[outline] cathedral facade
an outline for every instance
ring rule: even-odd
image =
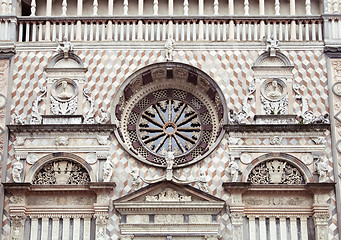
[[[260,240],[340,240],[341,217],[340,172],[341,166],[341,2],[337,0],[254,0],[236,1],[200,0],[196,1],[102,0],[87,1],[77,0],[1,0],[0,23],[0,140],[1,155],[0,218],[2,222],[1,240],[96,240],[112,239],[131,240]]]

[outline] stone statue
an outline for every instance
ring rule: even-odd
[[[319,182],[326,182],[328,179],[328,159],[325,157],[320,157],[316,160],[315,165],[317,173],[318,171],[319,178]]]
[[[137,169],[132,169],[130,175],[131,173],[132,178],[133,176],[132,187],[135,189],[133,190],[137,190],[140,186],[141,182],[142,182]]]
[[[59,41],[57,38],[58,45],[55,51],[57,52],[61,52],[64,53],[64,58],[68,58],[68,53],[72,51],[73,50],[73,46],[70,41],[68,41],[66,37],[65,38],[64,36],[62,41]]]
[[[174,151],[171,151],[171,149],[167,149],[169,150],[165,153],[165,158],[167,166],[166,171],[166,179],[167,181],[171,181],[173,177],[173,168],[175,156],[174,155]]]
[[[102,107],[102,108],[99,109],[98,114],[96,118],[97,123],[102,124],[108,123],[107,122],[109,119],[106,109]]]
[[[173,38],[169,37],[171,38],[168,38],[165,44],[165,57],[167,61],[173,61],[174,47],[175,42]]]
[[[237,182],[238,180],[239,171],[239,167],[237,162],[232,160],[232,162],[231,160],[228,166],[228,171],[230,175],[230,181],[233,182]]]
[[[74,94],[74,93],[69,91],[68,85],[69,85],[67,81],[66,82],[65,80],[61,82],[61,90],[58,94],[57,92],[57,97],[63,100],[67,100],[71,98]]]
[[[110,160],[106,160],[105,164],[104,162],[103,171],[103,182],[110,182],[113,172],[113,168],[114,168],[113,164]]]
[[[204,171],[202,170],[200,170],[199,177],[197,183],[198,188],[203,191],[206,192],[208,192],[208,183],[206,175]]]
[[[12,166],[12,177],[14,182],[22,182],[21,173],[22,175],[23,168],[23,164],[19,161],[15,162],[14,162]]]
[[[263,40],[266,44],[266,51],[270,53],[270,56],[276,56],[276,51],[279,50],[279,41],[272,36],[267,40],[265,36],[264,35]]]

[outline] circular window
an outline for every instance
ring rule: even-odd
[[[113,104],[112,120],[117,126],[115,133],[119,141],[126,150],[139,160],[155,166],[166,167],[165,154],[170,151],[174,153],[174,167],[186,166],[207,156],[219,142],[224,133],[223,125],[227,118],[225,112],[224,99],[220,91],[212,80],[203,73],[190,71],[189,66],[181,67],[168,64],[155,64],[132,75],[121,87],[120,94],[116,95]]]

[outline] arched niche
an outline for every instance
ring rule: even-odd
[[[127,78],[121,85],[111,104],[111,121],[118,126],[114,131],[118,140],[124,149],[138,160],[157,167],[166,167],[165,152],[170,151],[174,152],[174,168],[186,166],[199,161],[209,155],[216,147],[224,135],[223,125],[227,123],[227,106],[223,93],[215,81],[203,71],[183,63],[166,62],[149,65],[137,71]]]
[[[249,164],[245,170],[242,175],[241,182],[250,182],[250,177],[253,173],[251,172],[255,169],[257,171],[262,170],[257,168],[267,168],[263,171],[282,171],[281,173],[285,175],[289,173],[285,171],[297,171],[297,174],[301,176],[303,181],[299,182],[291,182],[292,179],[287,179],[284,181],[280,181],[280,184],[288,184],[292,185],[297,184],[304,184],[308,183],[313,182],[313,176],[308,168],[302,161],[291,155],[283,153],[277,154],[270,153],[261,156],[255,159]],[[274,184],[278,182],[276,181],[274,182],[270,180],[269,182],[261,183],[259,184]],[[287,164],[287,169],[284,168]],[[275,164],[274,161],[278,161]],[[268,174],[270,173],[265,173]]]
[[[85,160],[78,156],[70,153],[59,152],[57,153],[53,153],[43,157],[33,164],[25,178],[25,182],[35,183],[35,178],[39,172],[44,171],[44,167],[48,167],[52,166],[56,164],[55,168],[58,168],[60,172],[63,171],[70,171],[72,167],[76,167],[81,174],[86,173],[89,178],[89,182],[96,182],[96,178],[95,174],[89,164]],[[62,162],[66,162],[72,164],[67,166],[64,164],[59,164]],[[83,180],[82,185],[87,184]],[[54,184],[59,184],[58,182]],[[67,182],[63,184],[68,184]]]

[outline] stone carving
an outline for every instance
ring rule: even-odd
[[[87,171],[79,163],[73,162],[69,160],[58,160],[50,162],[43,165],[43,166],[36,174],[33,180],[33,184],[43,185],[54,184],[77,184],[82,185],[86,184],[90,182],[90,177]]]
[[[113,168],[114,168],[113,164],[109,159],[104,163],[103,170],[103,182],[110,182],[113,172]]]
[[[293,87],[293,89],[295,93],[295,98],[300,101],[300,102],[302,106],[302,113],[300,117],[300,123],[307,124],[319,124],[323,123],[327,124],[330,123],[329,118],[329,114],[327,113],[324,114],[319,116],[320,117],[316,117],[313,112],[309,110],[309,107],[307,99],[298,91],[304,91],[305,89],[304,85],[300,86],[298,84],[294,84]]]
[[[173,177],[173,168],[175,156],[174,155],[174,151],[171,151],[170,149],[166,152],[165,153],[165,158],[167,166],[166,171],[166,179],[167,181],[171,181]]]
[[[88,112],[85,116],[84,118],[84,122],[82,123],[89,124],[94,124],[95,122],[94,115],[95,117],[94,108],[94,100],[92,96],[91,97],[91,92],[90,88],[87,88],[83,90],[83,93],[86,99],[89,103],[90,104]]]
[[[38,155],[34,153],[31,153],[27,155],[26,159],[27,163],[32,165],[33,164],[37,161],[38,161],[39,157]]]
[[[266,39],[265,35],[263,38],[264,43],[265,41],[266,47],[266,51],[269,52],[270,56],[272,57],[276,56],[276,51],[279,50],[279,41],[273,36],[270,37],[270,39]]]
[[[108,216],[103,214],[95,214],[96,224],[96,230],[97,228],[96,235],[96,239],[99,240],[105,240],[105,234],[106,226],[108,222]]]
[[[320,145],[327,143],[327,139],[326,141],[325,137],[314,137],[310,139],[315,143],[315,144]]]
[[[307,154],[303,154],[301,158],[301,161],[307,165],[309,165],[313,163],[313,155],[310,153],[305,153]]]
[[[108,140],[109,136],[103,135],[97,135],[97,140],[100,146],[101,145],[106,145],[110,142]]]
[[[323,156],[316,159],[315,164],[315,168],[319,176],[319,182],[327,182],[328,180],[328,158]]]
[[[282,139],[284,138],[278,136],[274,136],[270,138],[270,144],[275,145],[280,145],[282,143]]]
[[[33,103],[32,110],[32,114],[30,120],[30,124],[41,124],[42,118],[42,117],[39,110],[39,103],[44,99],[42,98],[46,95],[47,91],[46,87],[40,85],[40,89],[41,95],[37,97],[37,98]]]
[[[205,235],[204,238],[205,236],[205,240],[218,240],[222,237],[221,236],[217,235]]]
[[[169,37],[166,42],[165,45],[165,57],[167,61],[173,61],[174,50],[174,46],[175,42],[173,38],[171,37]]]
[[[208,183],[206,174],[204,170],[200,170],[199,177],[197,182],[197,186],[201,191],[208,192]]]
[[[15,116],[13,120],[14,124],[21,125],[22,125],[26,124],[26,120],[25,122],[24,117],[17,112],[15,112]]]
[[[274,79],[266,84],[265,84],[263,92],[265,97],[269,99],[270,100],[276,101],[283,97],[283,92],[284,90],[282,85],[278,83],[278,80]]]
[[[78,98],[76,97],[71,100],[67,102],[61,102],[57,101],[54,97],[51,96],[51,112],[56,115],[70,115],[75,113],[77,109],[77,106]]]
[[[252,156],[250,154],[246,153],[242,153],[240,156],[240,159],[242,163],[247,164],[251,163],[252,159]]]
[[[24,222],[26,218],[27,217],[23,214],[19,214],[17,215],[10,215],[11,227],[11,239],[14,240],[19,240],[23,239],[24,235],[24,231],[23,233],[24,227]]]
[[[266,115],[267,114],[271,115],[282,114],[287,114],[288,112],[288,97],[286,96],[280,100],[278,101],[273,101],[269,100],[262,96],[261,95],[261,100],[263,104],[263,109]]]
[[[96,118],[96,122],[100,124],[104,124],[108,122],[109,121],[109,117],[106,109],[102,107],[102,108],[99,109],[98,114]]]
[[[92,164],[96,163],[97,159],[97,157],[96,153],[92,152],[93,153],[88,153],[85,158],[86,162],[90,164]]]
[[[56,96],[57,97],[62,100],[68,100],[72,98],[75,94],[75,92],[73,86],[69,84],[66,80],[62,80],[60,84],[56,85],[56,90],[55,88]]]
[[[228,166],[228,171],[230,175],[230,181],[232,182],[236,182],[238,181],[239,171],[239,166],[237,162],[233,160],[231,160]]]
[[[55,145],[58,146],[67,146],[69,144],[68,139],[68,137],[62,136],[58,136],[60,137],[56,137],[55,140]]]
[[[250,115],[250,107],[249,100],[253,99],[253,93],[255,92],[256,88],[254,83],[253,82],[249,85],[248,89],[248,93],[244,100],[243,101],[242,109],[237,113],[235,113],[233,109],[230,109],[229,114],[229,120],[231,124],[246,124],[247,122],[247,120]]]
[[[158,194],[151,196],[146,196],[145,201],[148,202],[188,202],[192,201],[191,196],[185,196],[180,194],[176,191],[170,188],[166,188],[166,189]]]
[[[25,142],[26,138],[26,137],[21,136],[17,136],[15,141],[15,145],[18,146],[23,146]]]
[[[132,188],[135,190],[139,189],[140,185],[141,185],[142,181],[139,175],[139,173],[137,169],[132,169],[130,175],[131,173],[131,175],[133,179],[132,184]]]
[[[290,185],[295,184],[304,184],[304,179],[300,171],[295,167],[289,163],[282,160],[271,160],[260,163],[252,169],[247,180],[253,184],[286,184]]]
[[[62,41],[60,41],[57,39],[56,39],[58,43],[58,45],[55,51],[58,52],[60,52],[64,54],[64,58],[68,58],[69,55],[67,54],[73,50],[73,46],[71,42],[67,40],[66,36],[65,38],[64,36]],[[66,13],[65,14],[66,16]]]
[[[291,206],[308,206],[312,204],[312,200],[308,197],[298,196],[300,197],[284,196],[266,196],[262,195],[264,196],[247,196],[243,197],[243,203],[245,204],[252,205],[256,205],[256,206],[260,205],[281,206],[286,206],[284,205]]]
[[[77,87],[76,83],[73,82],[75,81],[63,79],[54,83],[52,90],[50,100],[51,98],[51,112],[56,115],[70,115],[75,113],[77,109],[77,104],[78,100],[77,93]]]
[[[12,175],[13,181],[17,183],[22,182],[22,177],[21,177],[23,169],[23,164],[19,161],[15,162],[14,162],[12,166]]]

